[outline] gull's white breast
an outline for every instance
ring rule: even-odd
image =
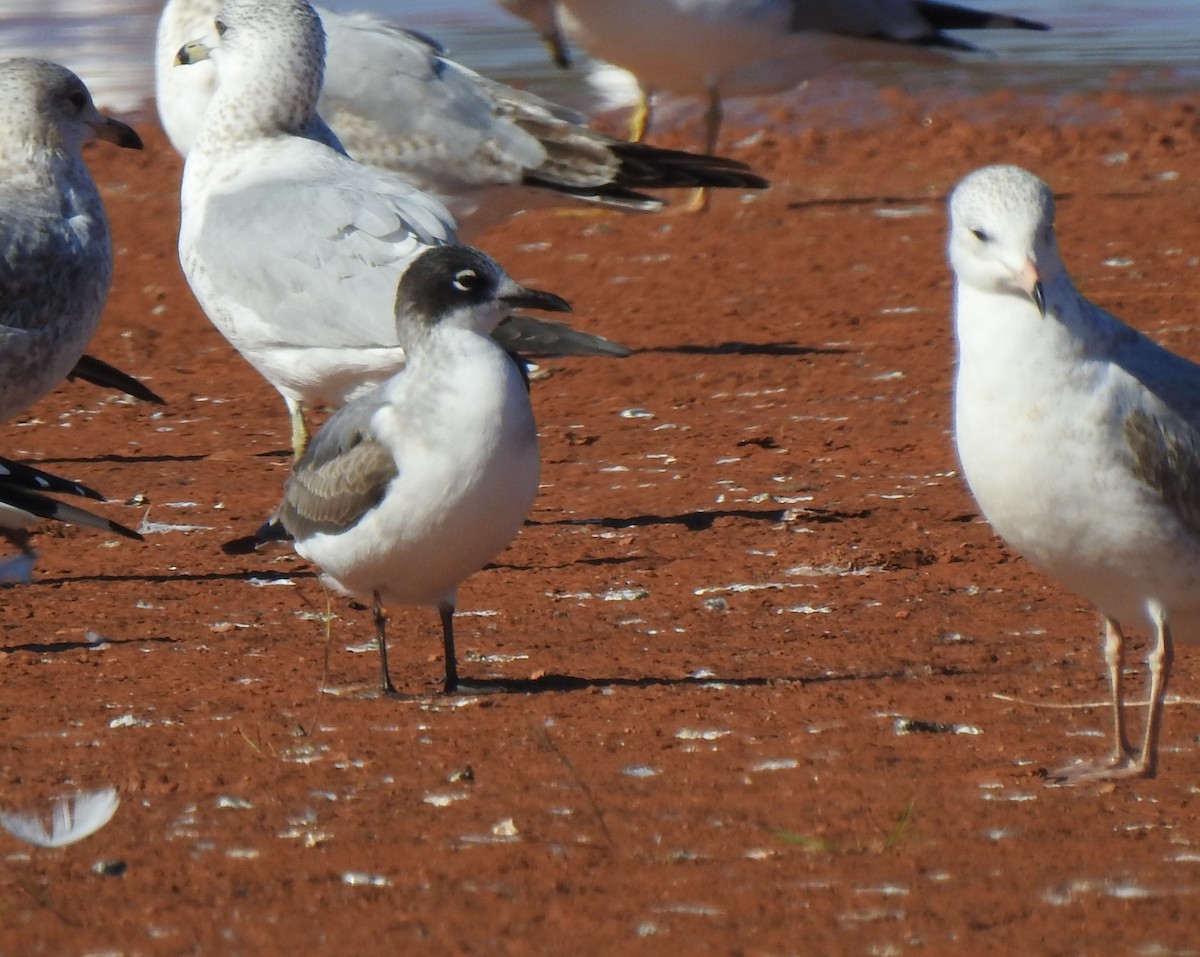
[[[1184,526],[1159,493],[1137,475],[1124,431],[1127,412],[1147,400],[1140,383],[1102,356],[1092,355],[1051,316],[1044,318],[1012,297],[985,293],[960,283],[957,302],[959,358],[955,398],[955,432],[963,473],[988,522],[1016,550],[1116,620],[1146,623],[1146,602],[1155,599],[1171,610],[1180,638],[1200,638],[1200,540]]]
[[[379,388],[388,402],[374,414],[370,430],[395,455],[398,471],[381,502],[350,528],[338,534],[318,533],[296,544],[297,551],[321,566],[327,576],[349,592],[365,594],[378,590],[386,603],[435,604],[452,594],[457,584],[497,556],[517,534],[536,496],[540,469],[536,430],[525,386],[513,361],[487,338],[458,330],[447,336],[438,331],[437,355],[427,355]]]

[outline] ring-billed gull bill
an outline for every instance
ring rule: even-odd
[[[181,194],[180,260],[191,288],[211,321],[241,353],[284,397],[292,416],[292,448],[299,453],[305,444],[304,405],[341,405],[387,378],[403,364],[404,355],[395,336],[394,301],[396,282],[416,257],[432,246],[456,242],[453,218],[441,203],[390,173],[351,161],[315,109],[323,70],[324,36],[318,16],[306,0],[229,0],[221,9],[213,48],[190,45],[180,55],[185,62],[207,54],[217,65],[218,84],[185,165]],[[496,330],[498,340],[509,334],[527,342],[538,324],[529,317],[514,317]],[[566,336],[560,325],[550,329],[557,340]]]
[[[327,35],[326,71],[318,111],[337,135],[348,154],[363,163],[389,170],[442,201],[475,232],[521,209],[571,198],[646,211],[664,205],[644,190],[705,185],[743,189],[761,189],[767,182],[736,161],[622,142],[589,129],[577,115],[533,95],[487,79],[449,58],[434,41],[366,14],[342,14],[317,7]],[[184,43],[209,34],[221,0],[168,0],[160,16],[156,52],[156,100],[161,123],[178,152],[186,156],[194,142],[216,82],[210,63],[187,70],[173,69],[176,53]]]
[[[0,563],[0,581],[29,582],[37,554],[30,545],[30,536],[25,527],[40,519],[51,519],[69,524],[91,527],[135,540],[141,540],[142,536],[120,524],[73,505],[50,498],[49,494],[63,494],[103,501],[106,497],[86,486],[0,456],[0,536],[19,549],[21,554]]]
[[[458,689],[453,620],[458,584],[494,558],[516,536],[536,496],[540,470],[536,427],[524,381],[516,364],[488,335],[508,308],[566,311],[571,307],[555,295],[518,286],[493,260],[468,247],[447,245],[424,251],[403,275],[396,293],[395,325],[408,357],[405,367],[376,390],[335,412],[316,436],[287,482],[280,518],[300,554],[316,563],[339,589],[373,599],[384,694],[396,694],[388,671],[384,604],[403,603],[437,607],[442,621],[446,694]]]
[[[932,49],[971,50],[975,48],[944,31],[1001,28],[1047,30],[1043,23],[932,0],[497,0],[501,5],[532,23],[562,62],[568,39],[600,58],[634,73],[644,93],[632,121],[631,138],[640,141],[650,123],[650,101],[655,93],[665,92],[706,97],[705,150],[715,151],[722,117],[722,98],[787,91],[805,80],[853,61],[919,57]]]
[[[0,421],[5,421],[27,409],[65,379],[81,357],[98,324],[109,289],[112,271],[112,249],[108,223],[99,192],[80,154],[85,143],[98,138],[124,148],[141,149],[141,141],[131,127],[98,112],[83,81],[66,68],[47,61],[19,58],[0,61],[0,185]]]
[[[992,166],[971,173],[955,189],[950,201],[949,257],[955,273],[955,327],[959,346],[955,399],[955,437],[966,480],[988,523],[1016,550],[1096,606],[1105,621],[1105,655],[1112,692],[1112,752],[1104,762],[1069,766],[1051,774],[1052,781],[1075,782],[1153,775],[1173,640],[1200,641],[1200,376],[1200,366],[1165,349],[1080,295],[1065,269],[1055,240],[1053,196],[1043,181],[1017,166]],[[1140,748],[1130,748],[1124,722],[1122,625],[1148,628],[1154,639],[1148,660],[1149,700]]]

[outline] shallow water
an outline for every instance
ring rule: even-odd
[[[945,68],[911,65],[861,68],[867,80],[893,83],[915,91],[965,85],[974,90],[1002,87],[1060,92],[1098,88],[1118,79],[1123,86],[1166,91],[1195,88],[1200,75],[1194,52],[1200,45],[1200,18],[1196,14],[1196,0],[1014,0],[992,6],[1052,23],[1053,33],[998,31],[986,35],[986,47],[996,55],[948,62]],[[148,102],[152,87],[152,48],[160,0],[43,0],[39,13],[29,13],[29,0],[0,0],[0,46],[7,55],[35,55],[57,60],[73,68],[89,83],[101,104],[117,111],[132,111]],[[396,8],[403,6],[405,25],[426,31],[450,47],[456,57],[490,75],[528,85],[548,95],[575,102],[584,100],[579,75],[561,75],[548,63],[544,51],[523,24],[507,15],[489,0],[328,0],[327,6],[339,10],[367,9],[397,19]]]

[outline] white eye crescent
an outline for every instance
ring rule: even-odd
[[[475,270],[471,269],[464,269],[456,273],[453,282],[454,288],[462,292],[471,292],[477,287],[479,277]]]

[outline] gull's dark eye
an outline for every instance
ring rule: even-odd
[[[972,228],[971,231],[972,235],[980,242],[989,242],[991,238],[989,234],[984,230],[980,228]]]
[[[471,269],[464,269],[456,273],[453,282],[454,288],[462,292],[470,292],[476,289],[479,283],[479,276],[475,270]]]
[[[75,90],[69,94],[68,99],[70,103],[74,106],[76,110],[81,111],[87,106],[88,100],[88,94],[82,90]]]
[[[227,30],[226,24],[220,19],[215,19],[215,27],[218,37],[223,37]]]

